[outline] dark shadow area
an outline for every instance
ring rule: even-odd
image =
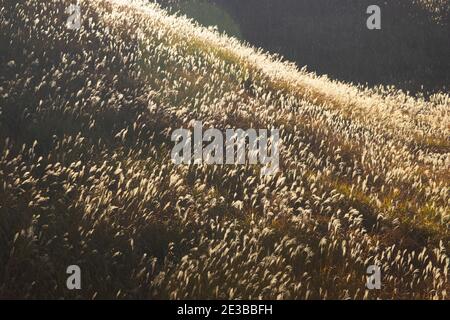
[[[328,75],[332,78],[349,82],[373,85],[394,85],[399,88],[413,92],[424,91],[447,91],[450,83],[450,50],[449,13],[450,9],[446,0],[435,0],[431,7],[404,0],[377,1],[353,0],[209,0],[226,10],[234,19],[239,26],[240,35],[251,44],[282,55],[287,59],[295,62],[301,67],[306,65],[309,70]],[[380,5],[382,30],[369,30],[365,25],[369,16],[366,12],[368,6],[373,4]],[[184,8],[189,0],[162,1],[164,5],[177,6],[176,2],[182,2]],[[216,21],[220,31],[227,28],[221,28],[222,21]]]

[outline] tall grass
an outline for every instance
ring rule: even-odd
[[[71,1],[1,1],[0,41],[9,45],[2,48],[0,86],[0,298],[124,298],[373,299],[377,298],[448,299],[449,239],[449,94],[436,94],[426,101],[390,89],[357,87],[308,73],[265,53],[179,17],[171,16],[156,6],[127,1],[111,0],[82,1],[83,25],[77,32],[65,28],[65,8]],[[260,177],[257,166],[173,166],[170,157],[172,131],[181,127],[190,127],[195,119],[215,128],[280,128],[283,142],[280,152],[282,168],[276,177]],[[66,288],[66,267],[77,263],[82,269],[82,290],[72,292]],[[366,268],[374,263],[382,267],[382,290],[366,290]]]

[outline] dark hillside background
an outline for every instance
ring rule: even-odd
[[[364,0],[185,0],[159,1],[163,5],[182,12],[206,25],[217,25],[220,30],[243,39],[254,45],[275,53],[279,53],[287,59],[296,62],[301,67],[306,65],[309,70],[328,75],[332,78],[355,83],[392,85],[411,92],[448,91],[450,80],[450,47],[449,0],[423,0],[427,5],[411,0],[368,1]],[[367,15],[366,10],[370,4],[378,4],[382,10],[382,30],[368,30],[366,26]]]

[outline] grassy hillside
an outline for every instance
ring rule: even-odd
[[[161,4],[165,6],[165,8],[171,12],[184,14],[186,16],[194,19],[202,25],[207,27],[212,26],[217,27],[219,31],[224,32],[229,35],[238,38],[242,38],[239,27],[233,19],[227,12],[217,5],[211,2],[199,0],[193,0],[186,2],[178,2],[162,1]]]
[[[81,30],[67,30],[65,9],[71,1],[0,0],[0,46],[0,294],[0,298],[187,298],[370,299],[381,298],[448,299],[450,234],[449,185],[450,177],[449,94],[435,94],[428,101],[391,90],[357,87],[309,74],[272,56],[179,18],[170,16],[156,7],[117,0],[81,0],[83,22]],[[175,129],[191,127],[194,120],[202,120],[206,128],[280,128],[283,143],[280,150],[281,170],[276,176],[260,177],[258,166],[203,165],[175,166],[170,159],[171,134]],[[374,263],[382,267],[382,290],[366,290],[366,268]],[[69,291],[66,287],[66,268],[75,263],[82,269],[82,290]]]
[[[162,4],[180,11],[207,25],[218,25],[219,29],[229,31],[229,18],[227,23],[217,15],[211,15],[207,21],[195,10],[200,6],[213,5],[232,18],[241,38],[268,51],[280,53],[289,60],[320,74],[326,74],[335,79],[373,85],[392,85],[411,92],[429,92],[448,91],[450,82],[450,15],[450,0],[393,0],[383,1],[361,0],[156,0]],[[369,30],[365,24],[369,15],[365,13],[369,5],[380,5],[381,13],[381,30]]]

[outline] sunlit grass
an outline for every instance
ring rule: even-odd
[[[82,1],[86,17],[82,30],[71,33],[53,20],[64,21],[63,10],[70,1],[6,3],[0,30],[13,38],[2,66],[6,70],[0,92],[0,177],[0,297],[59,298],[247,298],[251,299],[400,298],[448,299],[449,199],[448,93],[437,94],[428,101],[389,89],[357,87],[307,73],[276,57],[199,26],[184,18],[171,16],[155,6],[119,1]],[[219,128],[280,128],[283,142],[280,150],[281,171],[274,177],[260,177],[258,166],[173,166],[170,157],[172,131],[200,119],[208,126]],[[83,290],[73,293],[65,288],[65,267],[79,263],[83,276]],[[365,289],[366,267],[376,263],[383,269],[383,290],[371,291]],[[14,59],[16,67],[5,65]]]

